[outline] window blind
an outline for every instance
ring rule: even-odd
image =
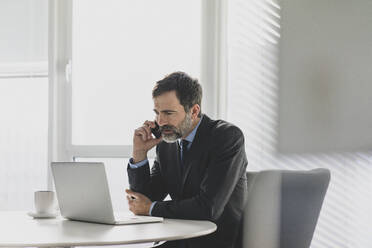
[[[281,155],[276,153],[278,108],[278,70],[277,66],[278,54],[278,45],[280,41],[280,2],[265,0],[230,0],[228,4],[227,43],[228,65],[228,86],[227,117],[229,121],[238,125],[245,133],[246,151],[249,162],[248,169],[253,171],[269,169],[279,169],[298,170],[322,167],[331,169],[331,180],[314,235],[311,247],[318,248],[327,248],[331,247],[348,248],[369,247],[372,242],[372,214],[368,209],[372,209],[372,178],[371,153],[337,153]]]

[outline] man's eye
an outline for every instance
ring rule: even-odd
[[[173,112],[167,112],[164,114],[169,115],[173,114],[171,113]]]

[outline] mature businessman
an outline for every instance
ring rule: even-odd
[[[209,220],[217,224],[217,231],[207,236],[184,240],[165,242],[161,247],[238,247],[240,239],[243,209],[247,194],[247,185],[245,173],[248,162],[246,157],[243,134],[239,128],[223,120],[213,120],[201,112],[202,89],[197,80],[182,72],[174,72],[156,83],[152,93],[154,104],[155,120],[160,127],[161,137],[157,139],[152,135],[151,128],[156,128],[155,121],[145,121],[143,125],[134,131],[133,144],[133,155],[128,166],[128,171],[130,190],[126,190],[130,210],[136,214],[158,216],[169,218],[204,220]],[[156,158],[151,170],[147,158],[147,152],[156,145]],[[163,200],[169,193],[171,200]]]

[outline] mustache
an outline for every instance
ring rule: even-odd
[[[174,134],[169,134],[167,135],[175,136],[177,138],[183,137],[182,136],[179,130],[180,129],[178,129],[174,126],[168,125],[166,125],[159,128],[159,129],[161,133],[165,135],[163,132],[164,131],[172,131],[173,133]]]
[[[159,128],[161,132],[166,131],[176,131],[177,130],[176,127],[169,125],[165,125],[163,126],[162,126]]]

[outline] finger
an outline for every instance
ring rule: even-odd
[[[149,141],[152,147],[153,146],[154,146],[158,144],[162,141],[162,136],[156,139],[153,138],[153,139]]]
[[[143,124],[150,127],[151,128],[155,128],[156,126],[154,121],[152,121],[146,120]]]
[[[142,128],[144,130],[146,134],[147,139],[149,140],[153,139],[152,133],[151,131],[151,127],[147,125],[143,125]]]
[[[147,141],[149,138],[149,134],[150,130],[146,130],[150,128],[143,126],[139,129],[141,129],[142,137],[143,141]]]
[[[155,128],[156,126],[155,121],[147,121],[149,120],[146,121],[142,124],[147,125],[151,128]]]
[[[134,191],[129,189],[125,189],[126,193],[130,195],[132,195],[141,194]]]
[[[146,141],[147,137],[147,134],[145,130],[141,127],[142,128],[137,128],[135,131],[135,136],[141,136],[142,140],[145,141]]]
[[[129,200],[133,200],[133,196],[134,192],[128,189],[125,190],[128,195],[127,196],[128,201]]]
[[[142,127],[144,128],[147,134],[147,138],[149,139],[152,138],[151,132],[152,124],[148,121],[146,121],[143,125]]]
[[[130,193],[129,195],[132,199],[133,200],[138,199],[142,194],[135,192]]]
[[[148,139],[148,133],[144,127],[143,126],[135,130],[135,134],[138,136],[141,136],[142,140],[145,141]]]
[[[132,201],[140,197],[141,194],[142,196],[142,194],[135,192],[129,189],[126,189],[126,193],[129,195],[126,197],[129,197],[131,201]]]

